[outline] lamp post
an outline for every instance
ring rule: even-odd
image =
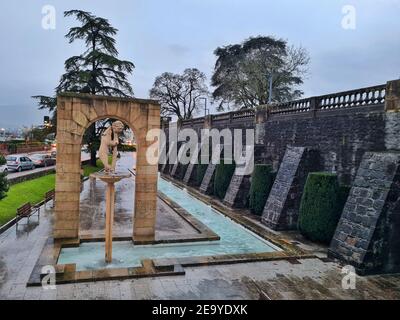
[[[0,130],[1,135],[0,136],[0,141],[3,142],[5,141],[5,130],[6,129],[2,128]]]
[[[209,114],[209,109],[207,109],[207,98],[205,97],[200,97],[197,99],[202,100],[204,100],[204,114],[206,117],[208,112]]]
[[[269,86],[269,93],[268,104],[271,104],[272,103],[273,93],[273,73],[272,73],[268,76]]]

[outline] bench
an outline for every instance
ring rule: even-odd
[[[16,224],[18,227],[18,223],[21,219],[26,218],[28,219],[28,224],[29,222],[29,218],[36,213],[38,214],[38,221],[40,217],[40,207],[33,206],[29,203],[27,203],[17,209],[16,220]]]
[[[44,203],[46,209],[46,207],[47,203],[53,200],[54,200],[55,196],[55,190],[53,190],[55,189],[51,190],[47,192],[46,191]]]

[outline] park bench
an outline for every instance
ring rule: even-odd
[[[17,209],[16,220],[16,224],[18,227],[18,223],[21,219],[26,218],[28,219],[28,224],[29,222],[29,218],[36,213],[38,214],[38,221],[40,217],[40,207],[34,206],[33,206],[29,203],[27,203]]]
[[[47,192],[46,191],[44,203],[46,209],[46,207],[47,203],[53,200],[54,202],[55,194],[55,190],[53,190],[55,189],[51,190]]]

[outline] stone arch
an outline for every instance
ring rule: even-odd
[[[160,107],[157,101],[129,98],[121,98],[70,93],[61,93],[57,98],[57,150],[55,210],[55,217],[53,234],[55,239],[79,238],[80,172],[81,165],[80,161],[82,137],[86,129],[97,120],[108,118],[118,119],[127,124],[134,132],[138,148],[137,156],[134,213],[134,222],[133,239],[138,240],[154,240],[157,197],[158,166],[147,162],[146,153],[149,146],[159,142],[145,141],[148,130],[160,128]]]

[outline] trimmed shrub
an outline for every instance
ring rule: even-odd
[[[5,173],[0,173],[0,200],[6,197],[7,193],[9,189],[9,183],[7,179],[7,174]]]
[[[229,161],[233,163],[229,163],[231,164],[224,163],[228,161],[225,159],[221,159],[220,163],[216,166],[215,176],[214,183],[214,195],[220,199],[224,199],[226,192],[228,188],[236,167],[236,166],[233,160]]]
[[[200,186],[203,180],[203,179],[208,167],[208,164],[197,164],[196,167],[196,173],[195,184],[196,186]]]
[[[275,176],[273,169],[271,165],[258,164],[255,165],[251,180],[251,185],[249,195],[249,208],[252,213],[258,215],[262,215],[267,199],[273,185]]]
[[[118,151],[123,152],[136,152],[136,146],[132,145],[128,145],[120,144],[118,146]]]
[[[6,197],[6,193],[8,192],[9,188],[9,184],[7,178],[7,174],[5,173],[0,173],[0,200]],[[7,162],[4,156],[0,154],[0,166],[3,165],[5,165]]]
[[[301,233],[307,238],[313,241],[329,244],[333,236],[342,212],[344,204],[348,194],[348,188],[339,186],[337,175],[335,174],[321,172],[309,173],[306,183],[301,201],[298,226]]]
[[[346,202],[351,189],[351,187],[346,185],[340,185],[339,187],[338,204],[338,205],[341,210],[342,211]]]

